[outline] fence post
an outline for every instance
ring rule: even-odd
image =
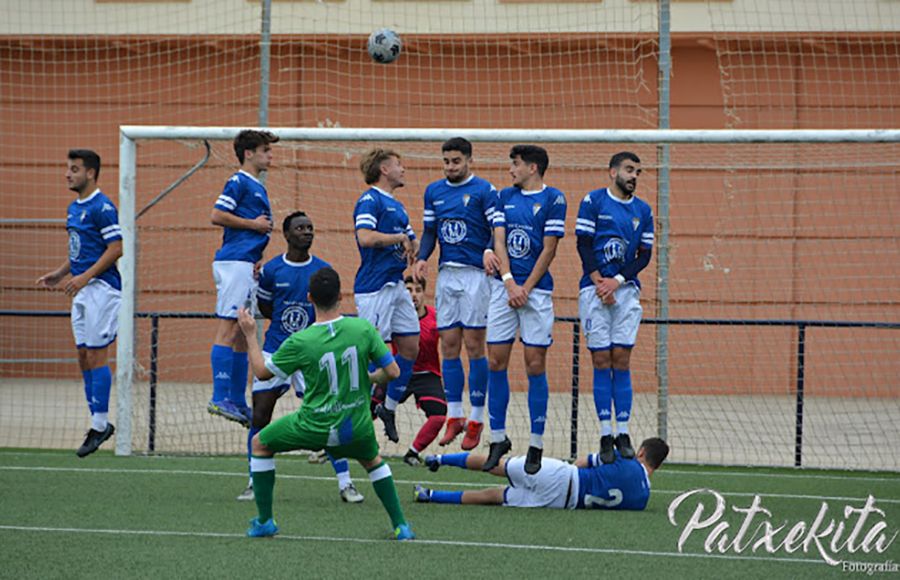
[[[798,327],[797,362],[796,395],[796,420],[795,443],[795,467],[801,467],[802,461],[803,427],[804,385],[805,345],[806,325],[801,323]]]
[[[156,417],[158,372],[159,319],[159,316],[154,313],[151,317],[150,359],[149,398],[148,437],[148,453],[155,453]]]
[[[571,405],[571,437],[570,454],[572,459],[577,458],[578,450],[578,419],[579,397],[579,376],[580,354],[580,322],[577,320],[573,322],[572,377],[571,386],[572,390]]]

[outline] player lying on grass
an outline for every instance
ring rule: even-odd
[[[426,503],[474,504],[534,508],[644,510],[650,495],[650,475],[664,463],[670,448],[661,438],[649,438],[642,443],[634,459],[624,459],[617,452],[614,463],[602,463],[596,453],[579,459],[573,465],[554,458],[542,458],[542,468],[532,476],[525,472],[525,456],[520,456],[502,460],[490,473],[508,479],[510,485],[472,491],[439,491],[415,485],[415,501]],[[447,455],[426,455],[425,464],[435,472],[444,464],[480,472],[487,457],[468,453],[458,453]]]

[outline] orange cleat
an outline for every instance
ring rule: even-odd
[[[466,424],[466,432],[463,440],[461,444],[461,449],[468,451],[476,448],[479,444],[484,425],[482,422],[470,421]]]
[[[439,446],[446,446],[456,439],[459,434],[463,432],[465,425],[465,418],[450,418],[447,422],[444,435],[439,442]]]

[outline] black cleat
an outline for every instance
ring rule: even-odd
[[[411,449],[406,452],[403,458],[404,463],[411,466],[416,467],[420,466],[422,463],[421,459],[418,453],[417,453]]]
[[[395,422],[395,412],[385,408],[383,404],[378,404],[375,409],[375,414],[382,422],[384,426],[384,430],[385,434],[389,440],[395,443],[399,442],[399,438]]]
[[[91,428],[87,433],[84,441],[75,454],[81,459],[94,452],[107,440],[114,434],[115,428],[113,424],[108,423],[106,428],[102,431],[97,431]]]
[[[623,459],[633,459],[635,456],[635,452],[632,446],[630,438],[627,433],[623,433],[616,436],[615,441],[615,446],[618,450],[620,455]]]
[[[507,436],[503,441],[495,443],[491,441],[489,455],[482,468],[483,471],[489,471],[498,465],[502,456],[510,452],[512,448],[512,444]]]
[[[533,475],[539,472],[541,468],[542,454],[542,449],[532,446],[531,445],[528,449],[524,466],[525,472],[530,475]]]
[[[600,442],[600,448],[599,457],[602,463],[606,464],[610,464],[615,461],[614,444],[614,439],[612,435],[606,435],[601,437]]]

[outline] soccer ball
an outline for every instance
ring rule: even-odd
[[[402,46],[402,41],[395,31],[385,28],[372,32],[368,39],[367,48],[369,54],[374,61],[384,64],[390,63],[397,59],[400,54]]]

